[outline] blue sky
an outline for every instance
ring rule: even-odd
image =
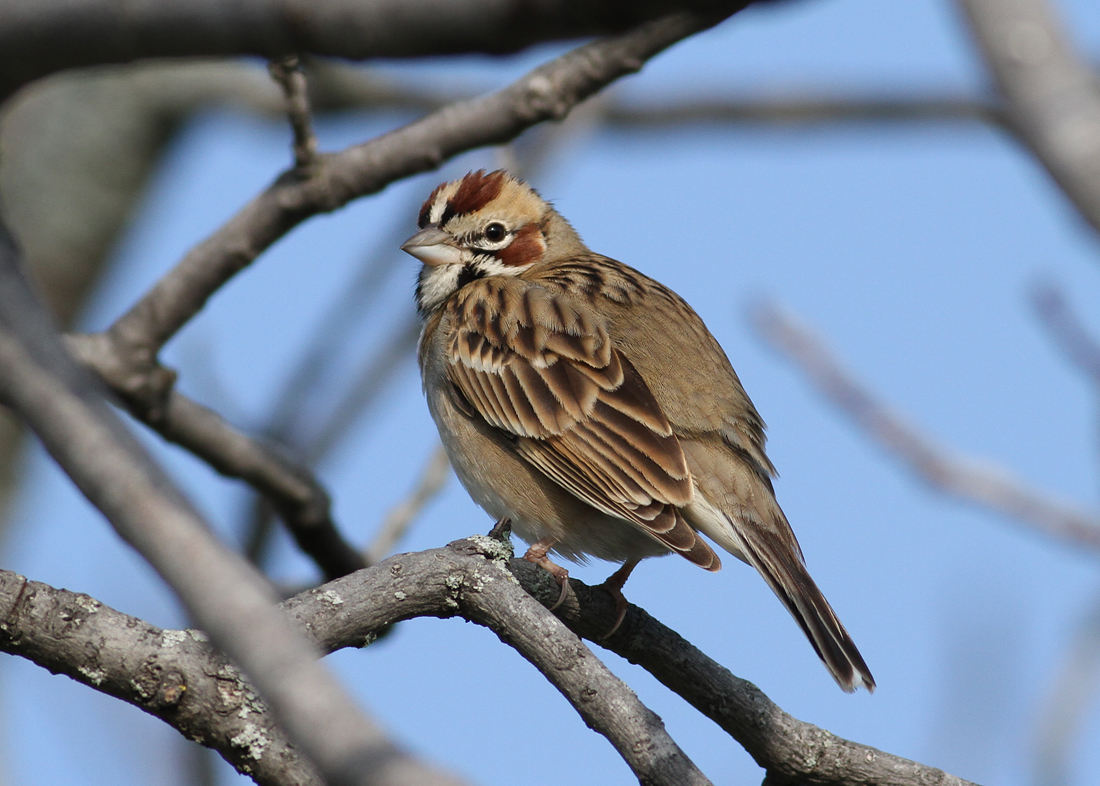
[[[1043,172],[1014,141],[996,130],[963,124],[756,130],[599,131],[571,139],[535,182],[595,250],[626,261],[670,285],[694,305],[722,343],[770,429],[769,453],[781,473],[776,491],[802,543],[810,568],[863,652],[880,686],[874,696],[841,694],[783,609],[752,570],[732,560],[716,575],[671,558],[644,563],[626,586],[626,595],[799,717],[839,734],[986,783],[1028,785],[1038,717],[1073,636],[1100,593],[1096,560],[989,513],[931,493],[856,431],[751,331],[745,307],[765,297],[791,311],[825,339],[855,375],[932,439],[1020,475],[1050,494],[1097,509],[1096,394],[1063,359],[1033,315],[1027,292],[1039,280],[1061,285],[1096,335],[1100,335],[1100,247]],[[629,770],[531,667],[484,630],[458,621],[419,620],[367,651],[343,652],[329,660],[358,698],[405,746],[480,783],[633,783]],[[867,0],[803,0],[747,13],[662,55],[622,86],[622,96],[638,102],[807,90],[984,90],[985,78],[949,3],[874,3]],[[300,227],[223,290],[166,350],[165,360],[180,369],[182,389],[248,428],[261,427],[313,327],[397,224],[414,231],[414,205],[439,181],[496,161],[482,150]],[[289,162],[287,127],[224,111],[195,119],[163,162],[113,268],[85,315],[85,327],[102,328]],[[134,709],[13,658],[1,670],[5,765],[15,784],[181,784],[175,732]],[[33,451],[5,562],[33,579],[80,591],[161,626],[183,624],[170,594],[39,451]],[[435,440],[411,356],[392,386],[319,468],[349,538],[365,543],[387,510],[406,494]],[[763,775],[736,743],[635,667],[606,654],[607,661],[664,720],[675,738],[717,784],[757,784]],[[509,60],[476,57],[384,65],[396,78],[497,87],[558,50],[544,48]],[[228,541],[237,542],[247,496],[178,450],[155,450]],[[395,269],[341,353],[342,368],[353,369],[411,308],[415,263],[394,253]],[[453,479],[400,548],[428,549],[490,526]],[[340,149],[409,119],[386,113],[330,119],[318,128],[323,149]],[[1100,16],[1087,0],[1060,4],[1083,52],[1100,53]],[[1092,706],[1073,765],[1073,783],[1085,784],[1100,765],[1100,711]],[[272,570],[283,582],[309,581],[313,568],[279,538]],[[582,580],[600,582],[614,567],[596,563],[573,571]],[[304,413],[298,430],[316,429],[316,413]]]

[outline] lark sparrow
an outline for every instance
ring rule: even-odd
[[[674,552],[709,571],[719,570],[720,560],[699,532],[757,570],[795,618],[841,688],[876,687],[862,656],[805,568],[800,546],[774,496],[762,422],[722,349],[692,308],[674,292],[630,267],[589,250],[569,223],[531,188],[503,171],[478,171],[435,188],[419,212],[419,230],[401,248],[423,262],[415,297],[424,322],[418,358],[428,404],[455,472],[475,501],[497,519],[509,519],[516,534],[531,545],[525,557],[550,569],[565,587],[566,571],[548,560],[550,551],[576,562],[590,556],[623,564],[607,583],[621,600],[621,586],[640,559]]]

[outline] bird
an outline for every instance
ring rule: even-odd
[[[551,560],[550,554],[578,563],[591,557],[622,564],[605,583],[620,606],[617,628],[627,607],[621,587],[641,559],[674,553],[708,571],[717,571],[722,563],[707,539],[757,570],[799,625],[842,690],[875,689],[875,681],[858,649],[808,572],[800,546],[776,498],[771,480],[776,471],[765,452],[765,426],[725,353],[696,312],[672,290],[631,267],[590,250],[568,221],[532,187],[504,170],[478,170],[434,188],[418,213],[418,230],[400,248],[422,262],[416,286],[417,307],[423,322],[417,355],[428,407],[454,471],[475,502],[531,546],[523,557],[550,570],[566,593],[568,571]]]

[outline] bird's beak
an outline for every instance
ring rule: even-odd
[[[461,254],[450,235],[435,225],[429,225],[412,236],[399,247],[425,264],[433,267],[448,264],[456,264],[461,262]]]

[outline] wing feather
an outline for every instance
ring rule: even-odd
[[[561,487],[604,513],[631,522],[671,549],[708,569],[717,569],[717,558],[677,509],[691,502],[694,491],[683,450],[669,422],[641,375],[613,346],[604,321],[577,301],[519,278],[490,277],[466,286],[447,307],[456,327],[449,353],[451,383],[483,420],[510,435],[518,453]]]

